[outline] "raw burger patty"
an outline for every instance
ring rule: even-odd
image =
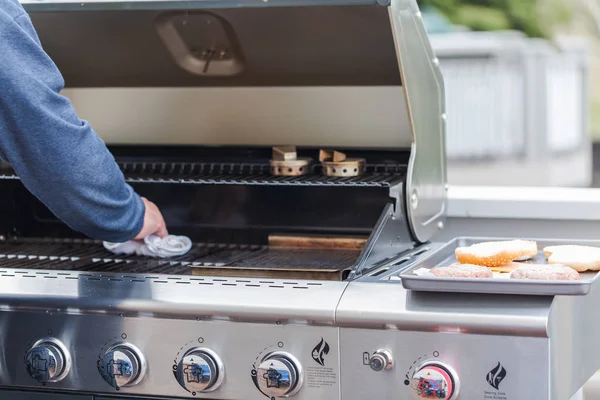
[[[517,260],[525,260],[534,257],[538,252],[536,241],[516,240],[510,241],[503,241],[485,242],[474,244],[468,247],[458,247],[455,251],[455,255],[458,261],[463,264],[471,264],[489,267],[496,267],[505,265]]]
[[[447,267],[434,268],[431,271],[432,274],[438,277],[451,277],[474,278],[493,278],[493,272],[488,268],[477,265],[465,264],[453,264]]]
[[[543,264],[532,264],[523,266],[513,271],[510,276],[511,279],[523,279],[546,280],[580,280],[580,276],[578,272],[572,268],[564,265],[556,264],[547,265]]]

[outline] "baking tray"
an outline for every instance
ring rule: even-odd
[[[425,276],[415,275],[415,271],[422,268],[431,269],[437,267],[447,266],[457,261],[454,255],[456,247],[469,246],[478,242],[513,240],[509,238],[482,238],[460,237],[452,240],[442,247],[415,263],[408,266],[400,272],[399,277],[404,288],[415,291],[496,294],[527,295],[553,296],[558,295],[570,295],[575,296],[588,294],[592,286],[598,284],[599,272],[588,272],[580,273],[580,281],[553,281],[523,280],[500,278],[440,278],[432,276]],[[514,239],[533,240],[537,242],[539,251],[537,256],[526,263],[547,263],[546,259],[543,253],[543,247],[557,245],[579,245],[600,247],[600,241],[583,241],[525,238],[516,238]]]

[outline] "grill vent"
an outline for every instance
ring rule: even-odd
[[[304,290],[321,287],[323,284],[319,282],[312,282],[288,280],[276,280],[221,278],[206,278],[196,277],[192,278],[184,277],[156,276],[132,275],[108,274],[90,274],[74,272],[54,272],[30,270],[12,270],[6,269],[0,271],[0,278],[18,278],[29,279],[33,278],[48,279],[82,280],[93,281],[104,281],[130,283],[154,283],[165,284],[196,285],[202,287],[211,286],[232,287],[267,288],[284,290],[297,289]]]

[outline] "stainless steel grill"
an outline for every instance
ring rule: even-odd
[[[64,73],[67,95],[81,114],[102,135],[134,189],[160,206],[171,233],[188,235],[195,244],[187,255],[166,260],[108,254],[100,243],[87,240],[61,223],[23,187],[8,166],[0,169],[0,388],[25,391],[26,399],[47,399],[48,393],[77,395],[74,400],[146,398],[244,400],[289,398],[301,400],[385,400],[434,395],[443,400],[501,399],[567,400],[600,365],[599,320],[595,317],[600,289],[591,284],[588,296],[540,296],[407,291],[400,276],[404,269],[429,264],[444,244],[428,243],[444,225],[446,205],[445,129],[447,120],[443,81],[415,0],[262,0],[120,1],[24,0],[45,49]],[[297,177],[271,176],[272,148],[295,149],[296,159],[315,161],[312,171]],[[365,161],[366,173],[356,177],[325,177],[319,164],[334,149],[333,161],[358,160],[357,174]],[[350,164],[329,164],[334,175]]]

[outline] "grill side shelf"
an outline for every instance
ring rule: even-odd
[[[491,241],[511,240],[506,238],[468,238],[455,238],[441,248],[415,263],[402,270],[398,276],[404,288],[414,291],[431,292],[469,293],[515,295],[552,296],[566,295],[571,296],[581,296],[589,294],[593,286],[600,285],[600,273],[596,271],[591,271],[580,273],[581,280],[575,281],[563,281],[527,280],[503,278],[444,278],[414,274],[417,269],[430,269],[449,265],[455,262],[454,252],[457,247],[464,246],[469,246],[475,243]],[[542,250],[545,246],[568,245],[578,245],[600,247],[600,241],[586,241],[522,238],[528,240],[535,240],[538,244],[539,254],[531,260],[523,263],[545,264],[545,257]]]

